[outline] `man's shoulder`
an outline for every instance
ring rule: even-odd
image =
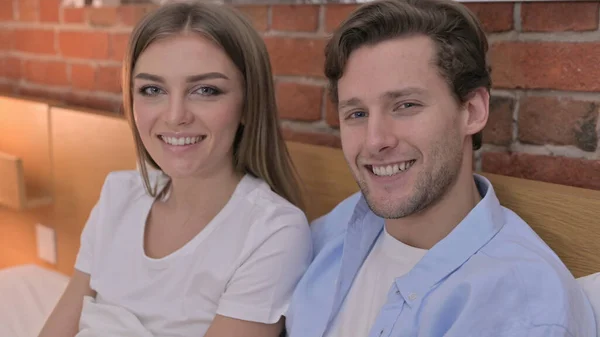
[[[556,254],[519,218],[507,209],[507,222],[504,228],[486,245],[472,257],[448,279],[447,289],[468,285],[470,301],[480,307],[482,311],[488,306],[480,301],[489,302],[490,308],[495,307],[505,308],[506,314],[505,320],[518,320],[525,326],[538,326],[560,324],[576,336],[576,331],[582,332],[592,328],[593,312],[583,289]]]
[[[342,201],[328,213],[312,221],[310,225],[314,244],[315,252],[316,253],[328,242],[332,239],[343,234],[346,230],[354,212],[355,208],[361,197],[361,192],[356,192]]]

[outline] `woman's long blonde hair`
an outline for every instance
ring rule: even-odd
[[[215,42],[224,50],[243,76],[245,91],[244,105],[242,113],[244,124],[240,126],[234,142],[234,167],[237,171],[251,174],[262,179],[269,184],[272,190],[298,207],[303,208],[300,188],[295,171],[278,123],[278,115],[271,66],[267,49],[261,37],[243,15],[233,8],[222,5],[203,3],[188,3],[167,4],[159,8],[142,19],[133,30],[124,60],[122,76],[124,112],[130,124],[135,140],[139,167],[147,192],[154,197],[161,197],[168,188],[164,187],[160,193],[150,180],[147,166],[160,170],[143,145],[133,117],[132,73],[139,57],[150,44],[157,40],[185,32],[197,33]]]

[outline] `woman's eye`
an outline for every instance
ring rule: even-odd
[[[217,95],[221,93],[221,91],[217,89],[212,87],[204,86],[205,87],[201,87],[194,92],[204,96],[213,96]]]
[[[162,93],[162,89],[159,88],[155,86],[144,86],[139,89],[140,94],[141,94],[144,96],[154,96],[158,95]]]

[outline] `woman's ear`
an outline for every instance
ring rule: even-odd
[[[487,89],[483,87],[480,87],[472,92],[465,104],[467,114],[467,118],[465,128],[467,135],[472,135],[482,131],[487,123],[489,115],[489,109],[490,95]]]

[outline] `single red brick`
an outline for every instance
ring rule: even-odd
[[[331,32],[335,30],[359,5],[341,4],[330,4],[325,6],[325,29],[327,32]]]
[[[14,18],[14,14],[13,1],[11,0],[3,0],[5,1],[0,1],[0,21],[12,21]]]
[[[54,31],[49,29],[16,29],[14,32],[14,39],[15,49],[19,51],[40,54],[55,54],[55,49],[54,45],[55,35]]]
[[[117,8],[119,14],[120,20],[123,25],[130,26],[134,26],[146,15],[150,12],[156,9],[158,7],[155,5],[124,5]]]
[[[596,152],[598,141],[596,126],[600,109],[598,102],[579,101],[568,98],[528,96],[521,100],[519,116],[519,140],[524,143],[537,144],[543,145],[548,143],[560,145],[574,145],[585,151]]]
[[[477,3],[464,3],[478,18],[481,23],[483,28],[487,33],[509,31],[513,29],[513,15],[514,3],[490,3],[481,2]]]
[[[323,39],[301,38],[279,37],[266,37],[265,42],[272,62],[275,75],[291,75],[308,76],[323,77],[324,51],[326,41]]]
[[[514,154],[486,152],[482,154],[482,171],[487,172],[528,179],[578,187],[600,190],[600,160],[591,160],[562,157],[544,156],[521,153],[512,153]]]
[[[129,33],[114,33],[110,35],[110,59],[120,61],[122,61],[127,49],[128,44],[130,35]]]
[[[66,7],[68,8],[63,8],[63,15],[62,22],[65,23],[84,23],[86,20],[86,13],[85,8],[78,8]]]
[[[51,23],[59,22],[60,0],[40,0],[40,21],[43,22],[53,22]]]
[[[108,43],[109,45],[109,36],[107,32],[83,31],[61,31],[59,37],[59,48],[63,57],[81,58],[88,59],[107,59],[109,52]]]
[[[12,50],[14,47],[14,31],[8,28],[3,28],[1,29],[0,30],[0,51],[5,50]]]
[[[326,95],[326,122],[331,126],[335,128],[338,128],[340,124],[339,115],[338,111],[336,107],[329,97],[329,95]]]
[[[69,82],[67,76],[66,63],[61,61],[50,61],[30,60],[26,60],[24,64],[24,78],[28,81],[33,83],[60,86],[68,85]]]
[[[333,147],[337,148],[341,148],[341,143],[339,137],[335,135],[326,133],[318,132],[313,132],[301,131],[293,130],[289,128],[283,128],[283,136],[286,141],[291,141],[310,144]]]
[[[99,66],[96,71],[96,90],[103,91],[113,93],[121,93],[121,67],[117,66]]]
[[[95,67],[88,64],[71,64],[71,84],[73,88],[77,89],[90,90],[94,90],[96,86],[96,71]]]
[[[596,42],[570,43],[552,42],[500,42],[492,45],[491,55],[492,75],[495,87],[500,88],[544,89],[553,89],[575,91],[585,91],[589,92],[600,91],[600,66],[600,43]]]
[[[118,20],[118,16],[117,7],[102,7],[96,8],[90,7],[92,8],[87,8],[88,21],[91,26],[97,26],[102,27],[113,26],[117,24]]]
[[[567,31],[589,31],[598,29],[600,7],[600,3],[596,2],[574,2],[556,2],[528,3],[524,2],[521,7],[522,30],[526,32],[544,32]]]
[[[321,112],[323,92],[323,87],[319,86],[285,82],[276,84],[276,91],[279,110],[280,118],[284,119],[310,121],[321,120]]]
[[[483,131],[483,139],[484,143],[499,145],[509,145],[512,141],[513,119],[513,112],[515,104],[514,99],[505,97],[492,96],[490,102],[490,110],[487,124]]]
[[[318,29],[319,21],[319,5],[272,5],[272,29],[280,31],[294,31],[313,32]]]
[[[18,0],[18,6],[19,20],[29,22],[35,22],[39,20],[39,0]]]
[[[9,56],[4,59],[4,64],[6,68],[5,72],[5,76],[10,79],[17,80],[21,78],[22,74],[22,60],[17,57]]]
[[[269,7],[264,5],[236,5],[235,7],[243,14],[245,15],[252,24],[255,29],[260,32],[265,32],[268,28],[268,11]]]

